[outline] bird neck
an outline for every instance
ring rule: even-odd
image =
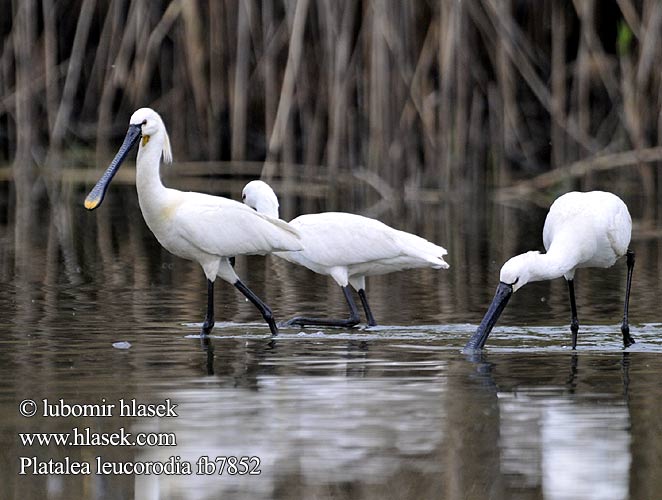
[[[531,277],[529,281],[538,281],[554,279],[563,276],[571,280],[574,273],[574,269],[577,265],[577,261],[571,253],[558,251],[554,248],[550,248],[547,253],[534,255],[529,266],[529,272]]]
[[[148,200],[157,200],[161,192],[165,190],[160,177],[160,163],[162,152],[162,148],[163,138],[158,134],[150,137],[148,141],[143,145],[142,140],[138,151],[136,165],[136,185],[140,202]]]

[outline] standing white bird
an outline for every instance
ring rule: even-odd
[[[629,333],[628,310],[633,268],[635,260],[633,252],[629,248],[632,225],[630,214],[624,202],[614,194],[600,191],[585,192],[572,192],[562,195],[551,205],[543,230],[543,241],[546,253],[532,251],[513,257],[504,264],[500,273],[500,282],[493,300],[479,327],[466,346],[467,350],[481,349],[512,294],[528,282],[552,279],[564,276],[567,281],[571,307],[572,349],[576,347],[579,326],[574,293],[574,275],[578,268],[592,267],[605,268],[611,267],[621,256],[627,255],[627,278],[623,322],[621,328],[625,348],[635,342]]]
[[[221,197],[193,192],[184,192],[164,187],[159,174],[160,160],[162,156],[165,163],[172,163],[171,147],[166,129],[159,114],[149,108],[140,108],[131,116],[129,129],[120,149],[106,171],[85,199],[85,208],[92,210],[99,206],[112,179],[132,147],[140,140],[136,164],[136,184],[141,211],[146,223],[161,245],[170,252],[182,258],[198,262],[202,267],[207,279],[208,297],[207,310],[201,333],[207,336],[214,326],[213,288],[216,276],[232,284],[256,306],[268,324],[273,335],[277,335],[278,331],[271,309],[255,295],[237,276],[230,262],[230,258],[237,255],[264,254],[276,251],[296,251],[302,248],[298,233],[285,222],[259,214],[239,202]]]
[[[285,325],[354,326],[359,322],[359,311],[351,295],[350,285],[357,291],[362,303],[368,324],[374,327],[376,323],[368,303],[365,291],[365,280],[367,276],[385,274],[406,269],[419,268],[448,269],[449,265],[442,258],[448,252],[443,248],[415,235],[394,229],[379,221],[350,213],[327,212],[323,213],[302,215],[289,222],[300,233],[303,250],[299,252],[276,252],[275,255],[293,263],[301,265],[317,273],[330,276],[341,286],[350,310],[350,318],[342,320],[296,317],[288,321]],[[242,194],[244,202],[258,212],[277,218],[279,205],[277,197],[271,187],[263,181],[251,181],[244,188]]]

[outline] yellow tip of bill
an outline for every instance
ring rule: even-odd
[[[89,210],[92,210],[96,208],[99,204],[98,199],[90,199],[89,197],[85,199],[84,204],[85,208]]]

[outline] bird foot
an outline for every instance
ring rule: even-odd
[[[298,317],[294,317],[286,321],[280,322],[276,325],[280,328],[285,328],[293,326],[305,327],[305,323],[302,318]]]
[[[624,349],[634,344],[636,342],[635,341],[631,336],[629,332],[629,325],[625,325],[621,327],[623,338]]]
[[[272,336],[277,336],[279,332],[278,326],[280,326],[272,319],[269,321],[267,321],[269,327],[271,332]]]
[[[211,332],[214,326],[214,323],[208,323],[205,321],[202,326],[200,334],[202,336],[208,336]]]
[[[279,324],[279,326],[284,327],[296,326],[300,327],[311,326],[334,327],[350,328],[356,326],[359,322],[359,318],[353,316],[345,320],[324,319],[303,317],[295,317],[285,322]]]

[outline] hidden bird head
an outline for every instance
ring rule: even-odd
[[[247,183],[242,192],[242,198],[244,203],[255,210],[259,213],[275,218],[279,218],[279,204],[278,199],[274,191],[266,182],[259,180],[255,180]]]
[[[85,199],[84,205],[86,209],[93,210],[100,206],[104,198],[110,183],[133,146],[140,141],[140,150],[147,147],[160,146],[164,162],[172,163],[172,153],[169,138],[164,124],[159,114],[150,108],[141,108],[134,112],[130,119],[130,125],[122,145],[107,169]],[[153,146],[147,146],[151,141]]]

